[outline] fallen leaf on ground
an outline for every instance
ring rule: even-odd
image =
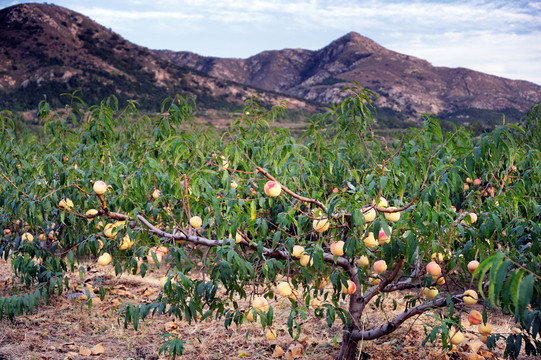
[[[84,346],[80,346],[79,349],[79,354],[85,356],[90,356],[92,353],[90,348]]]
[[[284,351],[280,346],[276,346],[272,355],[272,357],[277,358],[282,357],[284,355]]]
[[[102,343],[100,343],[92,347],[91,352],[94,356],[95,355],[103,354],[105,351],[104,346],[103,348]]]

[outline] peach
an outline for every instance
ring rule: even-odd
[[[369,260],[367,256],[363,255],[357,260],[358,265],[362,267],[365,267],[369,265]]]
[[[282,188],[281,190],[281,186],[278,182],[272,181],[268,181],[264,186],[264,191],[267,196],[272,197],[276,197],[280,195]]]
[[[237,231],[236,235],[235,236],[235,243],[241,243],[243,239],[243,235],[239,232]]]
[[[433,261],[429,263],[426,266],[427,273],[431,274],[433,276],[437,276],[441,274],[441,267],[435,262]]]
[[[473,182],[471,178],[469,177],[466,178],[466,183],[468,183],[469,184]]]
[[[392,222],[396,222],[400,219],[401,213],[398,211],[390,213],[385,212],[385,217],[388,221]],[[387,209],[391,210],[395,210],[398,208],[394,207],[390,207]]]
[[[480,186],[482,182],[481,181],[479,178],[476,178],[473,182],[474,185],[476,186]]]
[[[311,302],[311,306],[314,310],[322,308],[321,303],[322,305],[322,302],[320,298],[313,298]]]
[[[423,289],[423,294],[429,299],[433,299],[438,295],[439,291],[434,287],[429,287],[431,288],[427,288]]]
[[[98,214],[98,210],[94,209],[89,209],[85,214],[90,217],[92,217],[87,219],[88,221],[92,221],[93,217],[96,217]]]
[[[475,310],[473,310],[469,313],[468,318],[469,322],[473,325],[477,325],[481,324],[482,320],[482,315],[479,311]]]
[[[252,302],[252,306],[256,309],[256,311],[266,312],[268,310],[269,306],[268,301],[263,297],[255,297]]]
[[[479,324],[478,329],[479,333],[486,336],[490,335],[492,331],[492,326],[489,324],[488,323],[484,324],[480,323],[482,324]]]
[[[321,219],[317,219],[313,220],[313,229],[319,233],[321,233],[327,230],[328,230],[330,224],[327,218],[319,218]]]
[[[451,337],[451,343],[455,345],[458,345],[464,341],[464,335],[462,332],[458,331]]]
[[[202,218],[198,216],[192,216],[189,221],[191,226],[196,229],[200,229],[202,225]]]
[[[479,266],[479,262],[475,260],[473,260],[469,262],[467,266],[470,273],[474,273],[478,266]]]
[[[303,254],[300,259],[300,264],[305,267],[308,266],[312,266],[313,264],[313,258],[311,258],[311,256],[307,254]]]
[[[23,242],[32,242],[34,238],[33,235],[27,232],[24,232],[21,238],[22,243]]]
[[[153,193],[152,191],[152,196],[154,199],[158,199],[160,197],[161,193],[161,191],[157,189],[154,189]]]
[[[381,274],[387,270],[387,265],[385,261],[386,260],[377,260],[373,265],[373,267],[376,272]]]
[[[366,210],[363,210],[363,214],[365,219],[365,223],[369,223],[373,221],[376,218],[377,214],[376,210],[374,208],[370,208]]]
[[[291,252],[292,257],[299,258],[303,255],[305,251],[304,247],[299,245],[295,245],[294,247],[293,245],[292,254]]]
[[[331,244],[330,249],[331,253],[335,256],[340,256],[344,255],[344,250],[343,252],[344,245],[344,241],[338,241]]]
[[[350,280],[347,280],[347,287],[344,285],[342,285],[342,292],[343,292],[350,295],[355,293],[356,289],[356,286],[354,282]]]
[[[281,282],[281,283],[277,285],[277,290],[280,295],[286,297],[284,296],[288,296],[292,294],[292,289],[288,282]]]
[[[389,243],[391,240],[391,235],[387,235],[386,232],[382,229],[380,229],[378,236],[378,241],[379,245],[383,245],[385,243]],[[392,230],[389,226],[389,230],[392,231]]]
[[[477,221],[478,217],[475,213],[469,213],[465,216],[468,217],[469,215],[469,223],[473,224],[474,223]]]
[[[368,236],[363,240],[364,243],[367,248],[373,248],[378,245],[378,242],[375,240],[373,232],[369,232]]]
[[[104,253],[100,256],[98,258],[98,264],[104,266],[105,266],[111,263],[112,259],[111,255],[110,254],[106,252],[107,253]]]
[[[99,181],[94,182],[93,186],[93,190],[94,190],[96,194],[100,195],[104,194],[107,190],[107,186],[105,182],[101,180],[97,180]]]
[[[388,206],[388,202],[385,198],[381,197],[380,196],[378,203],[377,202],[377,207],[382,208],[386,208]]]
[[[122,239],[121,243],[119,247],[120,250],[125,250],[133,246],[134,242],[132,241],[131,240],[128,234],[126,234]]]
[[[474,290],[466,290],[463,295],[463,302],[468,305],[473,305],[477,303],[478,299],[478,295],[476,291]]]

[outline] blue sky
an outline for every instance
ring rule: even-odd
[[[466,0],[394,0],[390,1],[302,0],[219,0],[215,1],[195,0],[58,0],[53,3],[80,12],[116,32],[130,41],[154,49],[165,49],[191,51],[202,55],[244,58],[265,50],[289,48],[319,49],[348,32],[355,31],[370,38],[388,49],[425,59],[437,66],[464,67],[500,76],[531,81],[541,85],[541,0],[524,1],[500,0],[488,1]],[[0,0],[1,8],[25,1]]]

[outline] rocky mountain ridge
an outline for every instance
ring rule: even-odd
[[[373,41],[354,32],[350,32],[320,50],[288,49],[263,52],[246,59],[228,59],[202,56],[188,52],[156,51],[163,58],[199,70],[215,77],[230,80],[260,88],[279,92],[325,104],[339,102],[347,95],[339,90],[355,81],[377,93],[379,105],[410,113],[429,113],[452,112],[460,109],[473,108],[493,110],[512,108],[525,111],[535,102],[541,101],[541,86],[525,81],[506,79],[463,68],[433,67],[428,61],[395,52],[384,48]]]
[[[308,107],[304,101],[216,78],[161,58],[149,49],[131,43],[112,31],[100,25],[83,15],[59,6],[43,4],[21,4],[0,10],[0,107],[12,109],[24,109],[35,108],[44,95],[57,106],[62,106],[59,94],[81,89],[80,96],[87,102],[93,104],[114,93],[121,101],[137,100],[142,107],[157,109],[166,97],[173,97],[177,94],[194,98],[201,108],[228,109],[241,108],[244,99],[253,93],[270,105],[284,99],[292,109]]]

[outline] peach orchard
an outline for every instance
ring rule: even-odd
[[[221,317],[226,327],[248,321],[259,321],[270,342],[278,336],[298,336],[303,319],[310,313],[325,320],[328,326],[341,322],[339,359],[355,359],[359,342],[391,335],[408,319],[430,313],[436,322],[425,326],[426,342],[441,341],[443,348],[459,347],[465,336],[461,318],[479,325],[478,337],[490,346],[505,340],[507,356],[517,357],[521,349],[528,354],[540,354],[540,266],[539,241],[541,234],[541,117],[539,104],[535,104],[519,125],[502,124],[493,132],[474,137],[464,129],[443,132],[436,118],[425,116],[420,127],[406,131],[392,139],[382,139],[372,132],[374,112],[370,92],[352,86],[345,101],[312,118],[307,133],[297,139],[286,130],[269,126],[285,107],[262,108],[251,98],[224,135],[205,129],[193,122],[191,105],[181,97],[165,100],[158,116],[141,115],[133,102],[121,110],[113,97],[89,108],[72,93],[72,104],[54,112],[44,101],[38,110],[44,125],[38,137],[15,138],[9,111],[1,112],[0,254],[11,263],[14,279],[28,288],[26,292],[0,298],[0,317],[12,320],[67,290],[66,272],[89,256],[103,266],[113,266],[117,275],[127,272],[144,276],[148,268],[166,262],[171,265],[167,278],[162,279],[163,291],[151,302],[125,306],[119,315],[126,325],[138,327],[141,319],[166,313],[189,322]],[[369,302],[381,307],[392,291],[402,295],[406,304],[398,315],[382,323],[369,323],[364,315]],[[498,335],[491,331],[491,314],[497,310],[510,316],[522,332]],[[275,332],[273,306],[284,300],[289,301],[288,335]],[[160,351],[174,357],[183,352],[183,340],[173,335],[164,338]],[[107,288],[100,287],[99,296],[107,296]],[[482,305],[482,311],[472,310],[474,304]]]

